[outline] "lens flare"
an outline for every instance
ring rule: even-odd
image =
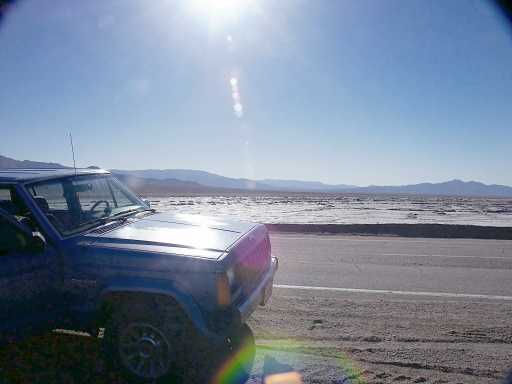
[[[242,103],[241,102],[241,97],[238,84],[239,84],[238,78],[234,76],[230,78],[229,82],[231,87],[231,91],[233,102],[233,110],[235,114],[238,118],[242,118],[244,114],[244,108]]]
[[[352,384],[367,384],[367,382],[362,368],[358,366],[356,362],[347,354],[341,351],[337,351],[333,353],[329,352],[327,357],[330,358],[335,359],[341,368],[341,374],[344,378],[348,378]],[[275,340],[269,345],[258,345],[258,349],[260,352],[265,351],[277,351],[292,354],[305,354],[309,349],[307,344],[292,340]],[[280,383],[278,384],[286,383],[295,384],[298,376],[293,372],[283,372],[289,374],[275,374],[264,376],[264,383]],[[297,382],[302,384],[302,381]],[[302,379],[299,374],[300,379]]]
[[[212,384],[232,384],[239,383],[241,379],[243,379],[246,374],[246,367],[251,365],[253,356],[252,349],[254,345],[246,344],[230,357],[221,367],[215,376]]]
[[[300,374],[296,372],[287,372],[285,373],[281,373],[268,375],[264,380],[264,384],[303,384],[302,378]]]
[[[242,117],[243,115],[243,107],[241,103],[235,103],[233,107],[235,114],[238,117]]]

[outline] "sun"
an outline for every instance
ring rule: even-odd
[[[251,6],[252,0],[190,0],[189,3],[190,10],[195,14],[205,18],[211,26],[221,26],[229,22],[235,21]]]

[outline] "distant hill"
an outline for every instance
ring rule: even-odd
[[[288,180],[271,179],[257,180],[253,180],[242,178],[231,178],[204,171],[196,170],[176,169],[158,170],[154,169],[142,170],[117,170],[112,170],[114,174],[130,175],[143,178],[158,179],[175,179],[195,182],[209,187],[237,189],[244,190],[277,191],[321,192],[332,191],[341,191],[348,188],[356,188],[356,186],[350,185],[330,185],[319,182],[310,181]]]
[[[210,187],[193,182],[174,179],[154,179],[144,178],[123,174],[114,173],[115,176],[132,190],[140,195],[149,196],[160,196],[165,195],[194,193],[201,194],[220,193],[233,192],[233,189],[226,189]]]
[[[0,168],[58,168],[67,168],[67,167],[57,163],[51,163],[41,162],[26,160],[21,160],[23,161],[13,159],[5,156],[0,155]]]
[[[436,195],[469,196],[479,196],[512,197],[512,187],[508,186],[495,184],[489,185],[473,181],[466,182],[456,179],[450,181],[438,183],[424,183],[399,186],[376,186],[360,187],[353,189],[349,189],[350,192],[381,194],[413,194]]]
[[[204,171],[196,170],[176,169],[158,170],[154,169],[129,171],[125,170],[119,170],[113,169],[112,172],[116,174],[127,175],[144,178],[156,179],[160,180],[171,179],[194,182],[210,187],[249,190],[270,190],[275,189],[270,186],[257,181],[241,178],[231,178]]]
[[[323,192],[328,191],[342,191],[347,189],[358,188],[357,186],[353,185],[340,184],[332,185],[326,184],[321,182],[313,181],[287,180],[275,179],[265,179],[258,181],[263,184],[280,190],[299,191],[319,191]]]

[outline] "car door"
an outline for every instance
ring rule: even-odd
[[[45,243],[44,239],[33,234],[29,228],[19,223],[15,217],[0,209],[0,333],[12,331],[21,332],[54,327],[58,312],[63,308],[59,308],[59,286],[60,282],[57,251],[50,245]]]

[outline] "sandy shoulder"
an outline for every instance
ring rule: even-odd
[[[336,377],[342,377],[344,371],[340,367],[349,366],[365,373],[361,376],[368,383],[422,382],[451,383],[499,383],[508,370],[512,368],[512,303],[484,301],[477,302],[471,301],[416,300],[347,295],[328,295],[292,292],[276,289],[270,305],[257,311],[249,322],[257,336],[260,358],[264,360],[264,355],[280,354],[282,360],[292,366],[287,360],[295,361],[295,365],[303,374],[305,382],[337,382]]]

